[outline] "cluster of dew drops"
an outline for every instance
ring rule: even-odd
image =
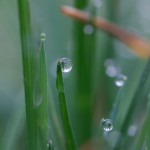
[[[107,75],[108,76],[112,78],[115,78],[115,84],[117,87],[121,87],[124,86],[125,83],[127,79],[127,76],[121,73],[120,69],[115,63],[113,59],[107,59],[104,64],[106,70],[105,71]],[[108,132],[112,130],[113,128],[113,124],[111,120],[109,119],[104,119],[104,117],[101,121],[101,125],[104,131]]]
[[[116,65],[113,59],[107,59],[104,64],[105,68],[106,68],[106,72],[107,76],[112,77],[110,78],[115,78],[115,84],[117,87],[121,87],[124,86],[125,83],[127,79],[127,76],[121,73],[121,71],[119,67],[119,66]]]

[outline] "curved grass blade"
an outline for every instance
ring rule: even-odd
[[[76,149],[75,144],[73,137],[73,136],[69,120],[67,108],[65,95],[64,90],[64,86],[62,74],[61,65],[60,61],[58,59],[57,70],[57,76],[56,85],[58,93],[59,101],[60,111],[62,119],[63,126],[65,135],[66,144],[67,150],[74,150]]]
[[[148,41],[144,39],[121,28],[116,25],[111,23],[107,21],[102,18],[92,18],[89,15],[89,14],[83,12],[71,7],[67,6],[62,6],[61,9],[62,13],[65,15],[75,19],[81,22],[86,23],[90,23],[94,25],[95,27],[99,28],[112,35],[116,38],[121,41],[125,44],[140,56],[144,58],[148,58],[150,55],[150,45]]]

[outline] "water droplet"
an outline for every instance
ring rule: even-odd
[[[70,59],[68,58],[63,58],[59,59],[59,61],[61,65],[62,72],[67,73],[71,71],[72,69],[73,64],[72,63]]]
[[[94,27],[92,25],[88,24],[84,26],[84,33],[87,35],[91,35],[94,31]]]
[[[120,73],[120,69],[115,63],[113,59],[107,59],[104,63],[105,68],[106,66],[106,74],[110,77],[115,77]]]
[[[54,148],[53,147],[53,143],[51,139],[49,139],[47,143],[47,146],[48,150],[53,150]]]
[[[43,96],[41,94],[37,96],[34,100],[34,109],[36,109],[41,105],[43,98]]]
[[[125,82],[127,79],[128,78],[124,75],[122,74],[118,74],[120,75],[117,75],[115,82],[116,86],[120,87],[124,86]]]
[[[101,121],[101,125],[102,125],[104,131],[108,132],[112,130],[113,129],[113,125],[111,120],[109,119],[104,119],[104,117]]]
[[[131,125],[128,130],[128,134],[129,136],[134,137],[137,132],[137,128],[138,130],[137,126],[133,125]]]
[[[102,4],[102,0],[95,0],[93,1],[95,6],[95,7],[100,8],[101,7],[103,3]]]
[[[46,35],[43,31],[40,35],[41,37],[41,41],[45,41],[46,37]]]

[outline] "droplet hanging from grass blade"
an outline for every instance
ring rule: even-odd
[[[52,140],[49,139],[47,143],[47,150],[54,150],[53,144]]]
[[[73,67],[72,61],[68,58],[61,58],[58,60],[60,63],[62,72],[67,73],[71,71],[72,69],[72,65]]]
[[[120,87],[124,86],[125,83],[127,79],[127,76],[123,75],[124,74],[120,74],[116,77],[115,84],[116,86]]]
[[[113,129],[113,125],[111,120],[109,119],[104,119],[104,117],[101,121],[101,125],[104,131],[108,132],[112,130]]]
[[[46,37],[46,35],[43,31],[40,35],[41,37],[41,41],[45,41]]]

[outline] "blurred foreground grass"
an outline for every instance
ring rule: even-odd
[[[115,23],[123,28],[149,40],[150,36],[150,27],[149,29],[150,19],[149,15],[150,9],[150,2],[146,0],[111,0],[93,0],[89,1],[87,0],[70,2],[69,0],[57,1],[48,1],[30,0],[31,28],[34,39],[32,45],[38,49],[40,40],[39,35],[43,32],[47,33],[45,45],[47,65],[48,83],[49,130],[48,134],[49,138],[53,141],[54,149],[64,149],[65,145],[63,128],[59,111],[57,92],[55,84],[56,80],[56,75],[57,59],[63,57],[70,58],[73,63],[73,70],[67,74],[63,74],[64,78],[65,90],[68,111],[70,122],[76,145],[82,149],[116,149],[118,150],[129,149],[133,150],[150,149],[149,138],[150,137],[149,120],[149,107],[148,107],[150,83],[149,70],[150,66],[148,61],[139,57],[123,44],[108,34],[89,25],[83,24],[65,17],[60,12],[60,5],[70,5],[74,7],[90,13],[92,15],[101,16],[110,21]],[[18,5],[16,1],[1,0],[0,5],[0,17],[1,21],[0,26],[0,39],[1,43],[0,48],[1,49],[0,62],[0,149],[5,150],[19,150],[27,149],[28,144],[25,114],[24,81],[22,63],[21,44],[18,14]],[[111,78],[106,74],[110,75],[110,66],[104,64],[109,57],[122,74],[126,75],[127,79],[123,87],[116,87],[115,82],[116,78]],[[110,118],[114,107],[115,108],[115,116],[112,121],[113,125],[113,130],[106,134],[100,125],[101,118]],[[117,109],[114,105],[117,100]]]

